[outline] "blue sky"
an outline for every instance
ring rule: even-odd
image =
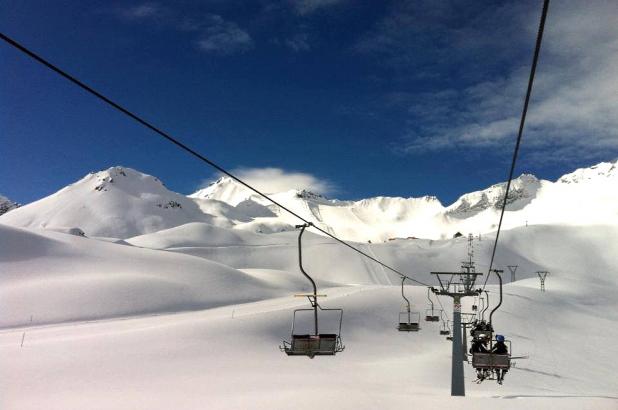
[[[399,196],[436,195],[446,205],[463,193],[506,179],[540,14],[540,1],[507,2],[303,0],[102,2],[57,2],[24,0],[0,7],[0,30],[221,164],[250,178],[265,176],[286,184],[302,183],[336,198],[351,199],[380,195]],[[52,193],[89,172],[122,164],[158,176],[173,190],[188,194],[216,175],[210,169],[6,45],[0,43],[0,193],[23,204]],[[590,2],[552,1],[518,170],[552,180],[576,168],[618,157],[617,2],[596,0]]]

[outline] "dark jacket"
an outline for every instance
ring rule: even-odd
[[[496,342],[491,351],[492,353],[499,354],[508,354],[508,349],[504,342]]]
[[[470,351],[472,353],[488,353],[488,351],[486,347],[484,346],[482,342],[478,341],[474,341],[471,346]]]

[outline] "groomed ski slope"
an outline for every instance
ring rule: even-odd
[[[296,268],[295,233],[268,235],[269,243],[213,247],[194,238],[189,252],[174,241],[192,236],[163,231],[142,239],[169,249],[155,250],[46,231],[0,226],[0,244],[3,318],[0,333],[0,409],[196,409],[262,409],[317,408],[362,409],[416,407],[421,408],[516,408],[613,409],[618,408],[618,380],[615,373],[618,312],[615,297],[618,286],[616,228],[540,226],[504,231],[496,266],[519,264],[518,276],[524,279],[505,286],[505,302],[494,318],[495,328],[513,341],[513,354],[530,356],[529,360],[519,360],[502,387],[491,381],[476,385],[472,369],[466,365],[467,398],[450,398],[450,343],[438,334],[439,324],[423,322],[419,333],[401,334],[395,329],[401,301],[397,278],[316,235],[307,235],[306,266],[328,297],[323,302],[325,307],[344,307],[343,339],[347,349],[335,357],[287,357],[277,349],[283,338],[289,338],[292,309],[306,306],[305,300],[291,296],[308,288]],[[364,248],[428,282],[428,270],[456,268],[465,256],[465,238],[447,241],[398,241]],[[407,291],[418,311],[426,308],[426,287],[408,286]],[[546,293],[539,292],[535,269],[550,270]],[[486,237],[476,248],[478,262],[486,261],[491,239]],[[493,306],[497,297],[495,284],[489,286]],[[204,256],[229,262],[225,264],[205,260]],[[262,259],[249,252],[259,246]],[[450,315],[451,301],[442,300]]]
[[[541,297],[532,279],[506,287],[507,298],[503,310],[495,319],[496,327],[514,340],[514,352],[530,354],[530,360],[517,360],[517,366],[509,373],[503,387],[489,381],[479,385],[473,383],[473,371],[466,365],[467,398],[450,399],[450,343],[438,334],[438,324],[424,322],[419,333],[402,334],[395,330],[397,309],[399,305],[398,289],[393,287],[330,288],[327,306],[342,306],[345,310],[344,341],[347,349],[335,357],[288,357],[276,349],[282,337],[288,337],[291,306],[299,301],[290,297],[249,304],[181,314],[4,331],[0,336],[2,356],[2,408],[40,409],[43,402],[46,409],[193,409],[197,408],[234,409],[342,408],[350,409],[398,408],[413,405],[418,408],[477,408],[484,406],[501,409],[558,407],[564,409],[615,409],[617,404],[615,371],[612,367],[616,352],[610,341],[618,336],[615,317],[604,318],[581,302],[564,303],[565,292],[551,290]],[[413,288],[409,292],[415,300],[422,300],[423,288]],[[22,330],[26,332],[24,347],[20,348]],[[565,286],[558,278],[553,284]]]

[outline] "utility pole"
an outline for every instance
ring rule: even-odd
[[[511,283],[515,281],[516,279],[515,273],[518,267],[518,265],[509,265],[507,266],[511,274]]]
[[[440,288],[431,288],[434,293],[438,295],[448,296],[453,298],[453,328],[451,378],[451,396],[465,396],[465,385],[463,363],[465,357],[462,336],[461,303],[462,298],[468,296],[476,296],[482,293],[480,289],[475,290],[474,286],[477,277],[483,274],[475,271],[475,267],[473,259],[473,237],[470,233],[468,237],[468,260],[462,263],[460,272],[431,272],[431,274],[436,275]]]
[[[540,290],[543,292],[545,292],[545,279],[549,272],[547,271],[538,271],[536,272],[540,279]]]

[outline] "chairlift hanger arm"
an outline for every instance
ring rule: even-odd
[[[427,298],[431,306],[431,310],[433,314],[434,307],[434,304],[430,297],[430,295],[431,287],[428,287],[427,292]]]
[[[503,298],[502,289],[502,279],[500,275],[500,273],[503,271],[501,270],[494,269],[493,272],[498,276],[499,282],[499,302],[497,306],[491,311],[489,319],[489,325],[492,326],[492,317],[495,311],[497,311],[500,306],[501,306]]]
[[[298,239],[298,244],[299,266],[302,274],[311,282],[313,289],[313,293],[314,297],[317,297],[317,287],[315,282],[311,276],[307,274],[307,273],[304,269],[302,261],[302,237],[304,232],[306,228],[312,225],[310,222],[305,224],[295,226],[301,229]]]
[[[401,289],[401,293],[403,298],[406,302],[407,306],[407,311],[410,312],[411,306],[411,304],[409,300],[405,295],[404,288],[404,284],[406,279],[405,275],[402,279]]]

